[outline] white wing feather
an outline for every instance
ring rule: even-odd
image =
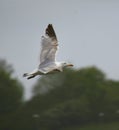
[[[46,31],[45,36],[42,36],[41,43],[41,49],[40,60],[40,64],[44,63],[45,62],[54,62],[55,60],[56,52],[58,48],[58,46],[57,48],[58,44],[56,36],[53,28],[51,24],[50,23],[46,29]]]

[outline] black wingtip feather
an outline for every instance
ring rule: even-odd
[[[55,32],[53,28],[52,24],[49,24],[46,29],[46,34],[50,37],[55,37],[57,40]]]

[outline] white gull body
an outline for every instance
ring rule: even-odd
[[[64,67],[68,66],[72,66],[74,65],[64,62],[57,62],[55,56],[56,58],[56,54],[58,47],[58,43],[56,35],[54,30],[52,24],[49,24],[46,29],[45,31],[45,35],[41,37],[41,48],[40,59],[40,63],[38,67],[38,68],[33,71],[32,72],[23,74],[24,77],[28,77],[26,78],[29,79],[33,78],[38,75],[43,75],[52,73],[57,72],[62,72]]]

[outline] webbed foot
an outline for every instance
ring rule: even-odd
[[[24,77],[28,76],[28,73],[24,73],[23,76]]]

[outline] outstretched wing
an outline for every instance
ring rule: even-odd
[[[41,45],[41,49],[40,60],[40,64],[46,62],[51,62],[55,61],[55,57],[57,49],[58,43],[56,35],[54,30],[52,24],[49,24],[46,29],[45,32],[45,36],[42,36]]]

